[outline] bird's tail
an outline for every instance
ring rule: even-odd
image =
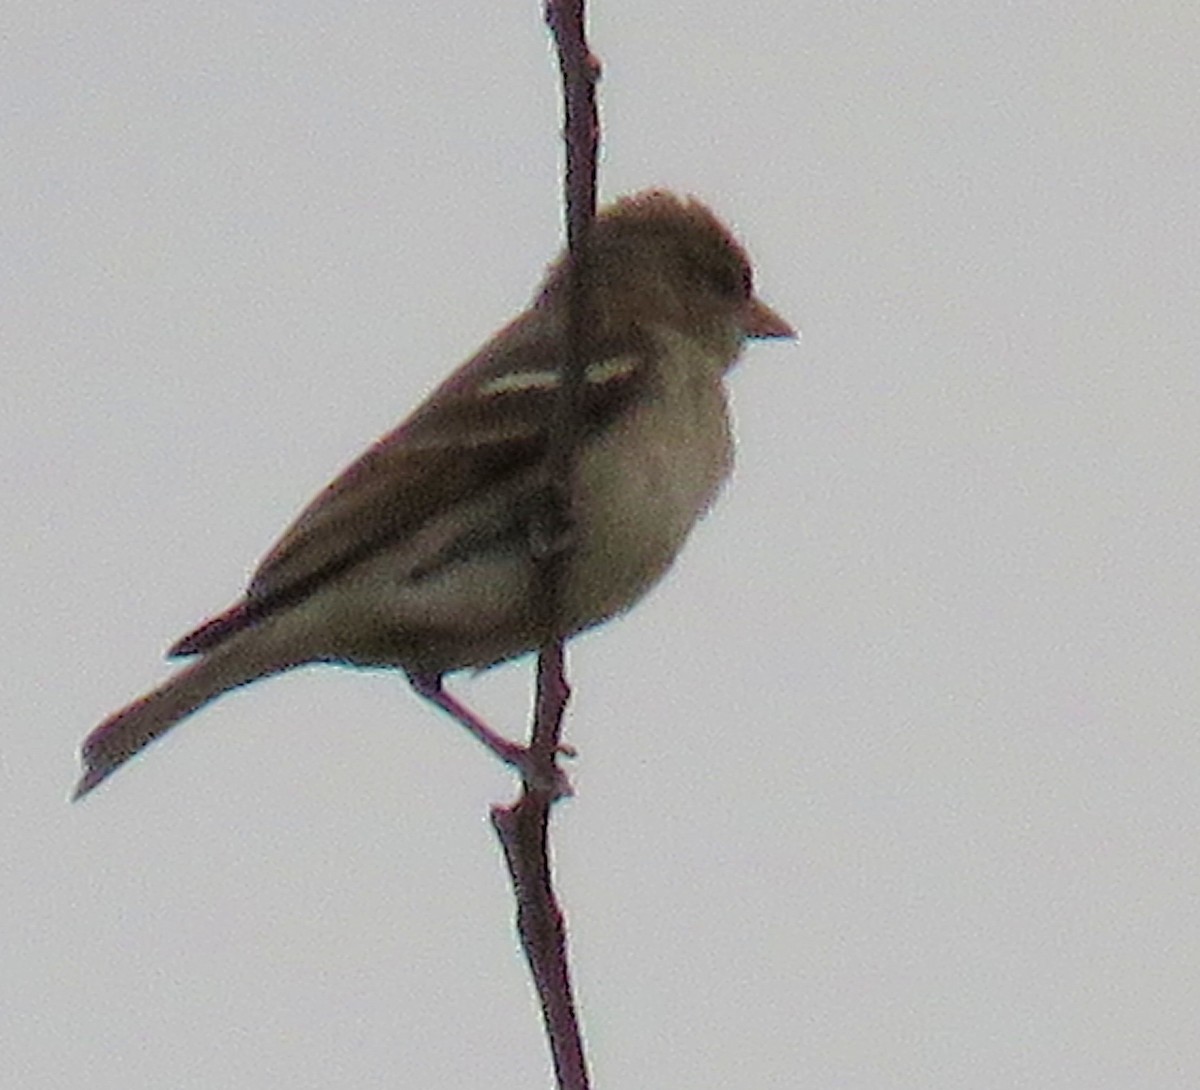
[[[261,677],[288,668],[282,664],[266,664],[228,644],[217,648],[180,671],[159,687],[108,718],[88,735],[80,748],[84,771],[72,795],[72,802],[84,797],[128,760],[168,731],[176,724],[223,693]]]

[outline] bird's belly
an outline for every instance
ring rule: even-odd
[[[727,415],[718,389],[710,397],[696,396],[692,414],[663,413],[661,403],[651,403],[623,422],[624,434],[614,433],[583,449],[576,471],[580,478],[575,512],[573,600],[567,603],[572,628],[584,628],[630,607],[666,573],[698,519],[707,511],[730,470],[732,457]]]

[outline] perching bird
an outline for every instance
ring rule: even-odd
[[[546,481],[543,461],[565,353],[569,256],[552,265],[534,302],[443,383],[404,423],[373,445],[309,504],[262,562],[242,600],[177,642],[168,654],[193,660],[164,684],[103,722],[82,744],[84,772],[73,797],[80,798],[182,719],[230,689],[304,664],[318,662],[403,669],[418,693],[451,714],[506,759],[515,759],[521,748],[494,735],[442,687],[442,675],[464,668],[482,668],[529,652],[542,644],[528,516]],[[754,295],[748,258],[729,232],[702,203],[650,190],[618,201],[599,213],[589,237],[590,324],[576,459],[569,488],[571,519],[559,632],[575,634],[631,607],[663,576],[731,469],[732,447],[723,379],[748,338],[794,338],[793,328]]]

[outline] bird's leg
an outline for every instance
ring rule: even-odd
[[[503,762],[519,771],[526,780],[536,783],[544,776],[535,764],[527,747],[511,741],[496,732],[477,715],[444,688],[442,676],[438,674],[409,673],[408,678],[415,692],[452,718]],[[572,791],[565,774],[555,766],[552,788],[555,797],[570,795]],[[559,751],[573,757],[575,751],[564,745]]]
[[[524,747],[505,738],[493,730],[475,713],[446,690],[441,675],[409,673],[409,681],[416,692],[455,720],[502,761],[519,769],[523,767],[527,751]]]

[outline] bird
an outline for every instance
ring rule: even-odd
[[[545,454],[568,349],[572,275],[584,277],[589,295],[573,457],[566,485],[569,523],[555,634],[568,638],[626,611],[663,577],[731,471],[733,444],[724,379],[749,339],[796,338],[794,328],[756,295],[748,255],[729,229],[700,200],[655,188],[620,198],[599,211],[587,235],[582,267],[566,252],[550,265],[532,303],[435,389],[404,422],[369,447],[305,507],[257,567],[242,598],[177,641],[167,656],[190,661],[157,688],[106,719],[81,744],[82,773],[72,797],[79,800],[183,719],[228,691],[309,663],[402,670],[417,694],[444,710],[508,763],[519,764],[524,748],[501,737],[444,687],[445,675],[490,667],[536,650],[547,638],[530,542],[530,517],[549,484]]]

